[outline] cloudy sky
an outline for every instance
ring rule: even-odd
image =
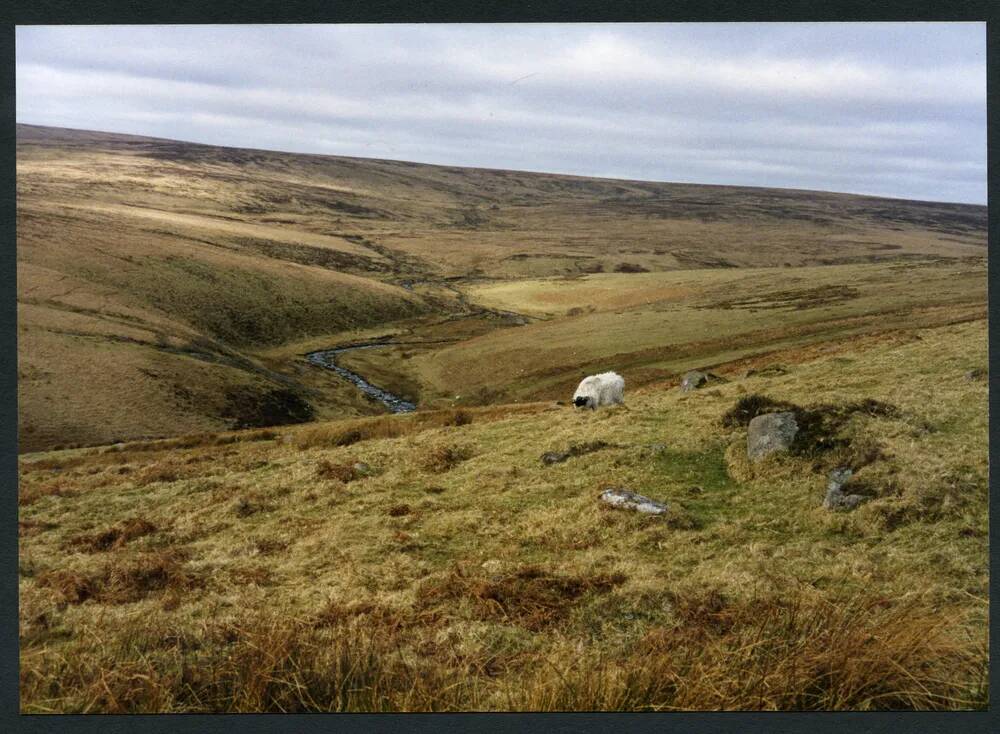
[[[649,180],[807,188],[943,201],[986,203],[986,56],[984,23],[729,24],[350,25],[21,27],[17,29],[17,118],[19,122],[141,134],[225,145]]]

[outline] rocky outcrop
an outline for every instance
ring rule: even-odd
[[[839,467],[830,472],[827,488],[827,492],[823,502],[823,507],[829,510],[838,511],[852,510],[866,498],[860,494],[845,494],[844,488],[854,474],[853,470],[847,467]]]
[[[632,510],[642,513],[658,515],[669,513],[668,505],[625,489],[617,488],[610,488],[603,491],[600,496],[601,501],[615,508]]]
[[[756,462],[768,456],[778,453],[787,452],[791,447],[799,430],[794,412],[779,412],[760,415],[752,419],[748,425],[747,446],[748,457],[752,462]]]

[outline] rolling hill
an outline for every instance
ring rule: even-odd
[[[773,709],[792,710],[981,709],[988,705],[988,379],[986,303],[986,208],[816,192],[611,180],[218,147],[114,134],[18,125],[19,533],[20,692],[22,713]],[[747,450],[752,416],[790,411],[802,433],[790,450],[752,463]],[[581,375],[614,368],[626,378],[625,405],[590,413],[566,405]],[[307,356],[339,346],[336,364],[418,406],[398,416]],[[670,507],[662,516],[612,509],[598,499],[608,487],[636,491]],[[846,490],[861,500],[850,512],[823,507],[830,480],[848,470]],[[711,373],[704,388],[681,391],[680,375],[694,367]]]
[[[712,344],[681,349],[683,359],[668,356],[693,337],[739,338],[743,350],[726,350],[725,359],[754,353],[794,320],[801,341],[884,326],[883,312],[915,307],[923,324],[957,320],[984,307],[985,207],[902,201],[816,192],[626,181],[216,147],[134,136],[20,125],[17,129],[17,212],[20,438],[22,451],[379,412],[350,385],[307,366],[304,351],[388,335],[415,345],[345,354],[345,360],[430,407],[463,402],[556,397],[589,366],[610,361],[629,369],[632,384],[662,378],[693,363],[720,363]],[[730,291],[779,295],[761,310],[750,301],[713,307],[712,299],[730,300]],[[882,283],[905,294],[879,299]],[[546,347],[536,360],[536,341]]]

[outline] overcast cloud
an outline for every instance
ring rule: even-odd
[[[18,122],[141,134],[222,145],[649,180],[819,189],[943,201],[986,203],[986,56],[984,23],[730,24],[343,25],[19,27],[16,36]]]

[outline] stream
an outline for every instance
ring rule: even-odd
[[[360,345],[347,345],[331,349],[317,351],[306,354],[306,358],[311,364],[334,372],[355,385],[365,394],[381,402],[393,413],[399,413],[410,412],[416,410],[416,405],[370,383],[360,375],[337,364],[335,360],[336,355],[345,352],[358,349],[366,349],[395,346],[394,341]]]

